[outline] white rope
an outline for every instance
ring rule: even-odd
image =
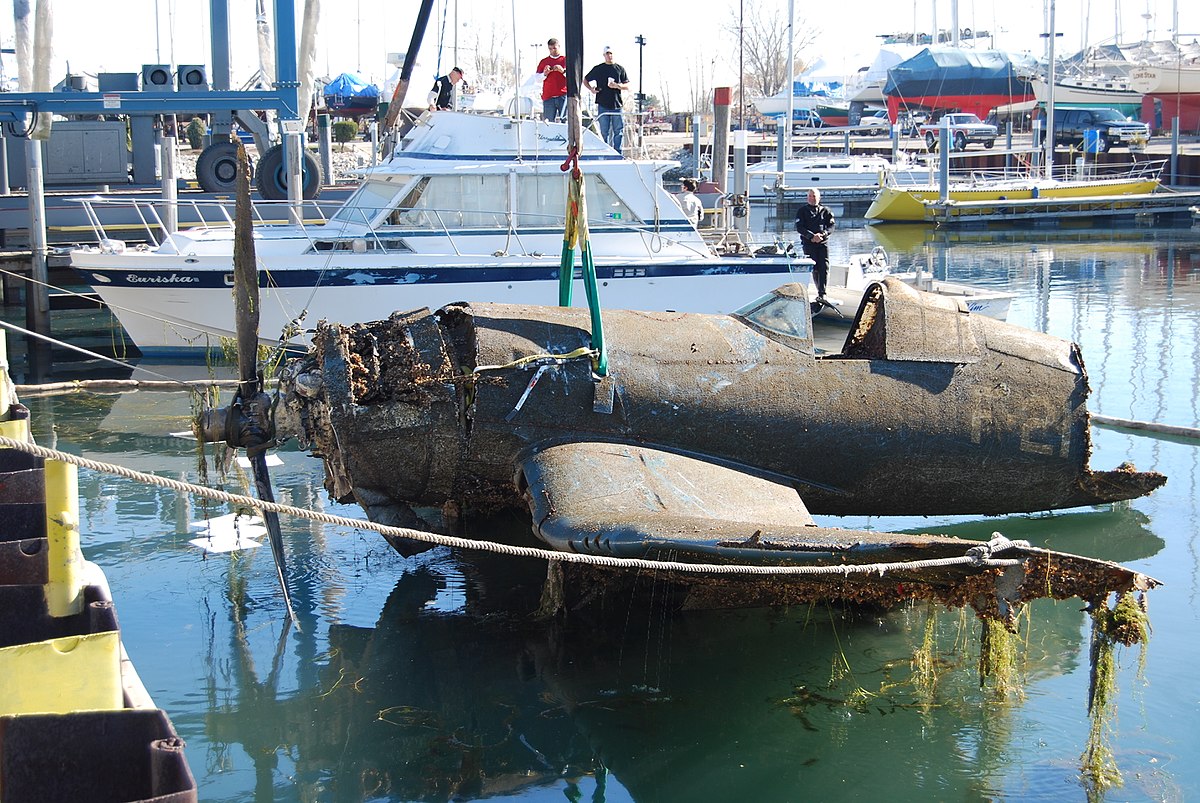
[[[598,566],[680,572],[698,574],[743,575],[784,575],[803,576],[884,574],[893,571],[907,571],[968,565],[975,567],[1000,568],[1023,564],[1023,559],[997,559],[990,557],[993,553],[1017,546],[1038,553],[1046,551],[1000,537],[985,545],[974,546],[967,555],[959,557],[866,564],[844,564],[829,566],[769,566],[691,563],[589,555],[526,547],[440,535],[294,507],[136,471],[122,466],[95,461],[33,444],[0,436],[0,447],[14,449],[46,459],[52,459],[89,469],[218,501],[312,520],[332,525],[369,530],[385,535],[462,549],[486,551],[507,555]]]

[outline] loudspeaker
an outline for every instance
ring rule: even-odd
[[[173,90],[172,81],[172,71],[170,65],[162,64],[147,64],[142,66],[141,77],[143,91],[169,91]]]
[[[177,87],[180,92],[187,92],[208,91],[209,87],[205,65],[181,65],[177,69]]]

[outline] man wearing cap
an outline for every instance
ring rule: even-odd
[[[462,69],[456,66],[446,75],[439,77],[436,81],[430,93],[429,110],[450,110],[454,108],[454,88],[464,77]]]
[[[565,114],[567,87],[565,71],[565,57],[559,53],[559,44],[557,38],[550,38],[547,43],[549,54],[538,63],[537,70],[543,77],[542,93],[543,111],[543,119],[553,121],[562,119]]]
[[[600,133],[605,142],[615,149],[619,154],[622,150],[623,127],[621,91],[627,91],[630,87],[628,75],[623,67],[615,62],[611,47],[605,46],[603,50],[604,62],[593,67],[586,75],[584,81],[589,90],[596,96]]]

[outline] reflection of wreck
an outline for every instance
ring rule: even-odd
[[[593,376],[585,314],[574,309],[465,304],[401,314],[381,323],[320,328],[308,359],[289,366],[279,422],[325,459],[328,489],[337,499],[355,498],[375,521],[419,525],[411,506],[457,505],[482,509],[528,504],[537,536],[559,551],[711,563],[836,565],[961,556],[976,543],[938,537],[855,532],[817,527],[809,514],[993,514],[1098,504],[1141,496],[1165,481],[1161,474],[1089,470],[1087,380],[1076,345],[968,313],[958,305],[886,280],[868,292],[841,354],[815,355],[804,291],[790,284],[731,317],[613,311],[603,318],[610,337],[608,377]],[[754,603],[836,597],[891,603],[918,595],[963,602],[963,580],[984,570],[977,565],[906,570],[881,578],[766,578],[766,582],[672,577],[690,590],[684,604]],[[1054,555],[1054,577],[1048,577],[1045,556],[1018,549],[1005,555],[1030,560],[1023,568],[1041,572],[1016,597],[1079,595],[1094,600],[1108,591],[1154,584],[1115,565]]]

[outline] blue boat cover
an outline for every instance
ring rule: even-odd
[[[365,81],[360,77],[353,73],[346,72],[341,74],[325,85],[323,94],[330,106],[368,106],[372,107],[378,102],[379,90],[376,86]],[[335,102],[329,103],[330,98]]]
[[[1031,94],[1029,82],[1014,71],[1014,65],[1008,53],[995,50],[972,50],[947,47],[926,47],[915,55],[889,69],[883,94],[907,97],[931,96],[996,95],[1020,95]]]

